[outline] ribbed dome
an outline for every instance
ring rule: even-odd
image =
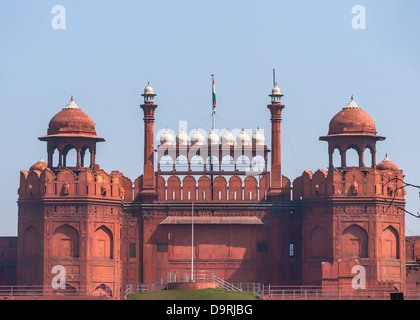
[[[65,135],[69,134],[73,135],[92,136],[96,136],[95,124],[91,118],[83,111],[77,106],[75,102],[71,99],[67,106],[55,115],[49,122],[48,135]]]
[[[237,145],[240,146],[244,145],[245,146],[249,146],[250,140],[250,139],[249,135],[245,132],[244,127],[241,132],[236,138]]]
[[[281,95],[281,91],[279,87],[277,85],[276,83],[272,90],[272,95]]]
[[[208,134],[207,139],[207,144],[211,145],[218,144],[219,144],[220,140],[219,136],[215,133],[214,129],[212,129],[212,131]]]
[[[338,134],[361,134],[376,135],[376,128],[374,120],[354,102],[353,98],[346,107],[345,107],[332,118],[329,125],[329,135]]]
[[[234,145],[235,141],[235,138],[231,132],[227,128],[224,134],[222,135],[221,140],[221,144],[225,146],[227,145],[231,146]]]
[[[160,140],[161,145],[173,145],[174,139],[173,135],[169,132],[167,128],[166,127],[166,131],[161,135]]]
[[[188,145],[189,141],[189,138],[187,134],[181,129],[177,136],[176,137],[176,144],[182,146]]]
[[[264,146],[265,144],[265,139],[264,135],[260,133],[259,128],[257,128],[257,130],[252,137],[252,144],[258,146]]]
[[[204,137],[197,128],[193,135],[191,137],[191,145],[204,145]]]
[[[397,171],[399,170],[398,166],[389,159],[386,154],[386,156],[385,159],[377,165],[377,169],[380,170],[392,170]]]
[[[33,165],[31,166],[30,171],[36,170],[38,171],[42,171],[46,169],[47,167],[47,163],[41,158],[40,160]]]
[[[149,84],[145,87],[144,92],[144,94],[154,94],[153,89],[150,85],[150,83],[147,83]]]

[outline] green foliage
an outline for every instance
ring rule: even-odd
[[[167,290],[138,293],[131,294],[127,296],[127,300],[259,300],[260,298],[258,295],[250,292],[246,292],[230,291],[220,288],[206,288],[208,289],[194,290]]]

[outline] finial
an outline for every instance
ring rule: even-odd
[[[73,95],[71,95],[71,101],[73,101]]]
[[[353,93],[351,96],[351,101],[353,101]]]

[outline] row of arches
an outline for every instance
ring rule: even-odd
[[[376,164],[376,152],[375,148],[369,145],[364,148],[360,148],[357,144],[352,144],[344,148],[338,145],[329,151],[329,163],[330,167],[334,167],[338,168],[345,167],[374,167]]]
[[[67,224],[65,224],[55,229],[52,239],[52,258],[79,258],[80,254],[80,239],[79,232],[73,227]],[[110,229],[103,225],[94,230],[93,239],[94,244],[92,250],[92,255],[94,258],[113,259],[114,245],[113,235]],[[23,258],[33,258],[41,256],[41,248],[42,238],[36,228],[30,225],[23,234]]]
[[[90,294],[94,296],[112,297],[113,293],[110,287],[107,285],[103,283],[95,287],[92,293],[86,292],[76,289],[76,287],[68,283],[65,283],[65,288],[61,289],[55,289],[53,293],[55,295],[71,296],[84,295],[90,295]]]
[[[209,156],[204,158],[199,155],[192,156],[190,160],[186,155],[179,155],[175,158],[169,155],[163,155],[158,162],[158,171],[166,172],[171,171],[195,171],[199,172],[206,171],[228,171],[232,172],[239,171],[245,171],[262,172],[266,170],[267,166],[267,161],[263,156],[257,155],[253,157],[249,157],[246,155],[240,155],[235,158],[230,155],[226,155],[220,158],[214,155]]]
[[[71,143],[61,143],[58,145],[50,145],[48,148],[48,165],[50,168],[59,167],[85,167],[88,161],[90,161],[89,167],[93,167],[95,164],[95,160],[96,146],[94,143],[86,144],[78,144],[73,142]]]
[[[353,224],[343,230],[341,238],[340,251],[341,258],[369,258],[368,243],[368,232],[362,227],[356,224]],[[327,258],[329,255],[329,251],[332,247],[332,238],[324,228],[318,225],[310,231],[309,238],[309,258]],[[383,258],[396,259],[400,259],[399,236],[397,231],[393,226],[389,226],[382,231],[381,244],[381,253]]]
[[[185,176],[181,181],[180,177],[176,175],[172,175],[166,181],[162,176],[158,176],[158,186],[159,200],[164,201],[206,201],[210,200],[223,201],[256,201],[265,199],[268,188],[268,175],[265,175],[258,179],[254,176],[246,176],[243,180],[238,176],[234,175],[228,179],[224,176],[216,176],[213,180],[208,176],[200,176],[197,181],[194,176],[190,175]]]

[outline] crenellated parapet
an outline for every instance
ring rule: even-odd
[[[320,169],[313,173],[310,171],[304,171],[304,173],[293,181],[293,200],[301,200],[331,198],[361,198],[365,197],[388,198],[403,200],[405,195],[405,190],[403,186],[403,175],[402,170],[382,170],[375,168],[348,167],[343,169],[331,168],[327,171]]]
[[[102,170],[93,170],[89,168],[79,171],[75,171],[68,168],[64,168],[60,170],[53,170],[46,168],[42,171],[37,170],[21,171],[20,174],[19,201],[46,198],[91,198],[117,200],[126,202],[132,200],[132,184],[130,180],[121,173],[117,171],[113,171],[109,174]]]

